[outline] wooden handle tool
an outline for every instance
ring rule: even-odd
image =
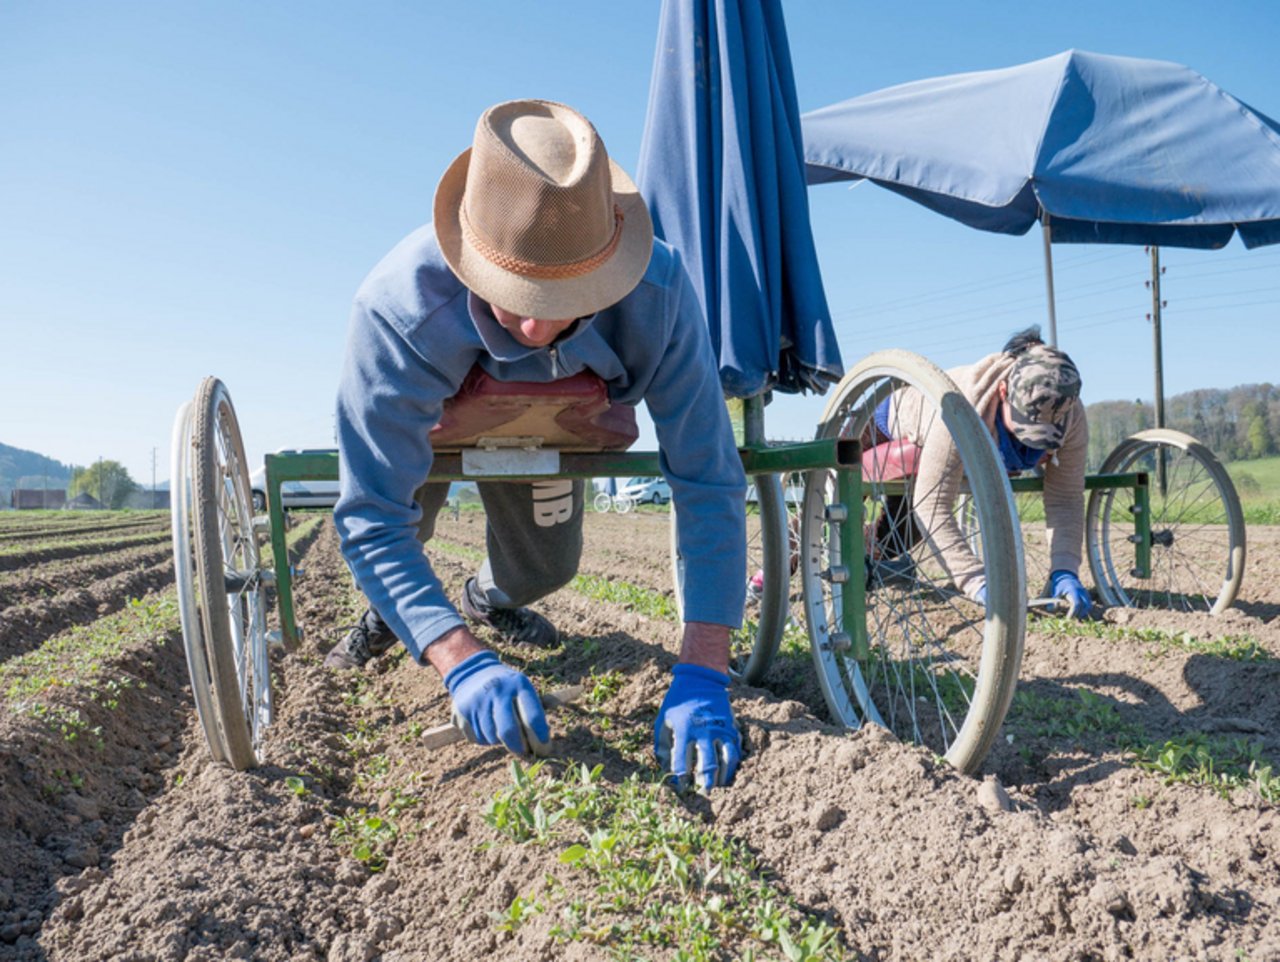
[[[426,731],[421,738],[428,749],[437,749],[466,739],[464,732],[454,724],[450,723]],[[541,700],[544,710],[548,712],[577,700],[583,696],[584,688],[580,684],[554,690],[543,694]]]

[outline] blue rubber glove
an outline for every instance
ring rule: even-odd
[[[541,702],[530,680],[521,673],[502,664],[494,652],[485,650],[472,655],[452,668],[443,679],[453,701],[453,721],[473,743],[488,745],[502,744],[511,752],[522,755],[547,755],[549,748],[550,732]]]
[[[1087,618],[1092,610],[1092,602],[1089,594],[1080,581],[1077,575],[1064,569],[1053,571],[1050,577],[1050,586],[1053,597],[1066,599],[1068,607],[1068,614],[1072,617],[1080,619]]]
[[[729,676],[702,666],[681,663],[674,666],[672,681],[657,715],[654,732],[654,751],[662,768],[675,776],[677,790],[682,790],[696,777],[697,784],[704,789],[731,784],[741,757],[741,743],[728,698]]]

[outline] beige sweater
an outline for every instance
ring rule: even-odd
[[[919,524],[956,586],[972,598],[985,582],[983,565],[969,547],[953,510],[964,479],[959,454],[946,429],[941,429],[941,419],[922,410],[923,396],[911,387],[894,394],[894,407],[898,425],[921,426],[919,437],[908,429],[906,437],[922,447],[917,474],[914,507]],[[1069,406],[1063,443],[1056,455],[1045,464],[1043,496],[1052,570],[1066,570],[1079,574],[1084,528],[1084,481],[1089,432],[1083,404],[1078,398]],[[964,396],[974,405],[994,439],[999,408],[998,388],[1015,361],[1010,355],[999,353],[986,356],[974,364],[947,370]],[[1030,585],[1037,592],[1042,586]]]

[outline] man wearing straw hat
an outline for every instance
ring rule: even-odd
[[[745,477],[735,448],[705,321],[677,252],[655,238],[644,201],[584,116],[562,104],[527,99],[500,104],[481,115],[471,148],[455,159],[436,188],[433,222],[407,236],[374,269],[357,294],[336,410],[342,482],[335,518],[345,557],[370,606],[359,624],[325,659],[331,667],[360,667],[401,640],[415,660],[438,669],[453,700],[455,721],[476,744],[502,744],[518,754],[545,754],[550,730],[531,682],[481,645],[447,597],[422,548],[447,493],[446,484],[423,485],[433,459],[428,433],[474,364],[499,381],[551,382],[587,370],[603,379],[613,404],[647,404],[681,521],[679,532],[687,570],[682,649],[655,726],[655,752],[678,782],[693,781],[706,788],[731,782],[741,748],[727,694],[729,636],[743,616],[745,553]],[[554,646],[559,636],[548,620],[524,607],[567,583],[576,572],[582,545],[583,482],[564,479],[535,484],[493,483],[480,485],[486,510],[488,557],[461,594],[462,613],[514,643]]]

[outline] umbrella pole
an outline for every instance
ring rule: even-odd
[[[1042,213],[1043,240],[1048,309],[1049,335],[1048,343],[1052,346],[1057,347],[1057,337],[1056,314],[1053,269],[1051,246],[1051,232],[1049,214]]]

